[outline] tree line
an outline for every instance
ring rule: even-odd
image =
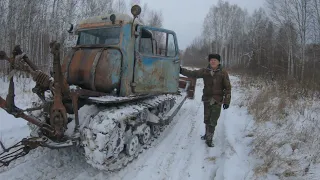
[[[285,80],[285,82],[291,82],[298,83],[309,89],[320,89],[317,81],[320,77],[320,73],[317,68],[320,68],[320,0],[266,0],[266,5],[256,10],[251,14],[245,9],[225,1],[219,0],[219,2],[211,7],[204,20],[202,34],[198,37],[184,50],[183,57],[183,65],[188,66],[202,67],[207,65],[207,53],[217,53],[221,54],[223,66],[238,72],[244,72],[251,75],[263,77],[268,80]]]
[[[39,0],[0,0],[0,50],[4,50],[7,54],[11,53],[15,45],[20,45],[23,51],[27,53],[28,57],[45,72],[49,72],[52,65],[52,57],[49,52],[49,41],[56,40],[62,44],[62,57],[67,52],[67,48],[63,44],[68,34],[67,30],[70,26],[70,23],[75,24],[80,20],[92,16],[97,16],[110,13],[127,13],[130,15],[131,6],[135,4],[134,0],[128,3],[124,0]],[[142,11],[139,18],[143,23],[157,27],[162,27],[163,19],[162,15],[160,11],[149,8],[147,3],[141,5]],[[0,61],[0,75],[7,74],[8,68],[8,63],[4,61]]]

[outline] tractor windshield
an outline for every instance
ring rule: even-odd
[[[120,41],[120,31],[121,31],[120,27],[105,27],[107,28],[90,29],[84,30],[80,30],[79,33],[78,45],[94,45],[98,44],[113,45],[118,44]]]

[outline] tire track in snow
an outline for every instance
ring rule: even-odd
[[[197,131],[193,131],[196,130],[194,129],[199,130],[200,126],[199,125],[197,129],[196,126],[197,121],[201,121],[202,120],[196,117],[196,116],[200,114],[198,114],[201,106],[202,109],[203,107],[203,105],[199,103],[196,113],[197,114],[192,115],[193,118],[190,118],[191,122],[191,127],[189,132],[188,135],[189,142],[188,145],[183,147],[185,149],[186,149],[191,146],[194,146],[195,142],[196,139],[191,137],[197,137]],[[186,177],[190,177],[190,175],[187,171],[190,165],[193,153],[193,150],[190,150],[193,148],[189,148],[189,152],[187,156],[186,162],[182,170],[179,174],[179,179],[186,179]]]
[[[187,132],[187,137],[186,135],[185,137],[185,133],[179,133],[180,139],[179,137],[179,141],[177,141],[175,150],[179,151],[177,152],[181,151],[180,149],[184,150],[183,151],[187,150],[190,152],[187,154],[186,161],[185,158],[179,158],[179,162],[181,163],[184,162],[183,165],[178,167],[183,167],[182,170],[179,171],[179,175],[182,174],[186,174],[186,171],[190,164],[190,160],[193,154],[188,147],[192,147],[195,141],[195,139],[193,138],[191,138],[193,133],[195,129],[195,126],[197,119],[193,118],[198,114],[200,106],[202,105],[197,104],[197,109],[196,107],[195,113],[192,114],[190,113],[187,118],[187,123],[185,121],[184,124],[188,126],[184,129],[188,130],[189,128],[189,131],[184,131]],[[188,141],[183,141],[184,144],[181,144],[180,142],[181,138],[182,140],[186,140],[186,136]],[[171,157],[171,162],[172,162],[174,158],[178,158],[174,156]],[[169,167],[172,166],[172,163],[169,164],[171,165],[166,168],[169,169],[173,169]],[[172,152],[172,155],[176,155],[176,152]],[[191,125],[187,125],[190,123],[191,123]],[[174,179],[176,178],[172,177],[170,177]],[[166,178],[171,178],[169,177],[168,177]],[[180,160],[183,159],[182,161]]]
[[[192,137],[191,142],[192,142],[188,148],[188,155],[185,166],[183,168],[181,172],[179,178],[174,178],[177,179],[196,179],[194,180],[201,179],[205,180],[208,179],[213,179],[212,173],[216,168],[215,157],[217,153],[216,152],[216,147],[212,148],[208,147],[205,143],[205,141],[201,140],[201,136],[205,131],[205,126],[203,123],[203,112],[201,115],[201,112],[199,116],[199,113],[197,119],[193,119],[196,123],[196,127],[193,133],[192,132]]]
[[[191,110],[186,119],[182,119],[181,117],[176,117],[180,119],[179,123],[184,123],[186,131],[180,132],[178,135],[186,141],[182,141],[184,142],[178,141],[177,144],[182,148],[176,149],[179,151],[183,150],[184,151],[188,150],[188,152],[184,157],[182,161],[180,160],[177,167],[184,167],[178,172],[179,178],[175,176],[177,176],[177,175],[169,177],[172,179],[183,179],[185,178],[180,178],[184,175],[188,177],[189,177],[189,173],[187,171],[188,167],[190,166],[192,157],[193,157],[194,149],[193,149],[197,136],[197,131],[199,128],[199,122],[203,122],[201,121],[202,120],[196,117],[199,117],[199,112],[202,106],[203,109],[203,106],[201,100],[201,96],[198,95],[200,94],[196,94],[196,96],[194,100],[190,100],[188,101],[190,108],[191,109],[196,111],[192,112]],[[197,126],[198,128],[196,128],[196,124]],[[199,86],[199,84],[196,85]],[[183,163],[182,165],[180,164]]]
[[[201,140],[201,135],[205,134],[205,126],[203,122],[203,104],[201,99],[203,94],[198,93],[195,99],[198,106],[197,113],[192,115],[194,117],[190,119],[195,127],[191,129],[188,135],[191,143],[189,143],[187,160],[183,168],[180,173],[180,176],[172,179],[175,179],[213,179],[212,173],[216,168],[215,161],[213,160],[216,154],[216,148],[209,148],[205,143],[205,141]],[[198,91],[203,88],[203,83],[200,79],[197,84],[197,89]]]
[[[208,148],[204,142],[199,137],[204,133],[203,114],[203,105],[201,99],[202,94],[197,94],[194,100],[189,101],[191,108],[190,106],[189,110],[196,110],[189,115],[186,119],[179,118],[180,122],[186,121],[186,124],[190,124],[185,128],[186,131],[179,132],[179,136],[183,136],[185,141],[178,142],[181,148],[179,149],[174,149],[171,151],[177,151],[183,155],[176,155],[176,160],[174,164],[171,169],[175,169],[175,172],[171,172],[170,180],[171,179],[212,179],[212,171],[215,167],[214,162],[208,160],[216,150]],[[198,88],[204,84],[197,84]]]
[[[134,176],[137,179],[143,179],[147,178],[158,179],[164,179],[162,178],[168,179],[170,175],[172,168],[173,164],[175,164],[181,160],[178,156],[181,148],[181,146],[185,145],[185,138],[187,137],[188,131],[190,127],[189,123],[188,123],[192,113],[196,113],[189,107],[191,106],[190,102],[186,102],[180,112],[178,116],[174,117],[174,119],[172,123],[172,127],[165,130],[162,137],[161,142],[154,147],[148,152],[153,153],[161,154],[157,156],[148,155],[148,153],[145,158],[146,162],[144,163],[147,165],[142,168],[142,171],[148,171],[157,176],[146,177],[140,172],[136,172]],[[128,179],[132,178],[132,173],[128,173],[124,178],[128,177]],[[143,160],[142,158],[138,160]]]
[[[193,152],[199,147],[193,145],[195,141],[199,141],[200,139],[198,129],[200,129],[199,125],[204,123],[200,120],[199,122],[199,111],[202,106],[201,97],[202,94],[198,94],[194,100],[187,100],[171,124],[170,123],[171,127],[166,129],[163,133],[164,136],[161,136],[161,142],[154,147],[150,148],[146,154],[141,156],[133,166],[135,167],[140,166],[133,171],[119,172],[123,175],[116,175],[116,178],[120,179],[180,179],[179,176],[188,169],[189,163],[193,156]],[[158,154],[154,157],[153,154]],[[196,124],[193,127],[192,124]],[[114,177],[110,178],[114,180]],[[196,117],[198,119],[193,119]],[[191,139],[189,135],[191,135]],[[196,149],[189,149],[194,148]]]
[[[162,133],[158,139],[156,139],[155,145],[149,149],[139,156],[137,160],[131,163],[125,168],[118,173],[109,177],[112,179],[142,179],[149,178],[153,179],[158,178],[162,173],[167,174],[168,164],[173,163],[169,161],[175,158],[170,158],[170,155],[174,157],[174,155],[170,154],[170,150],[174,148],[176,149],[176,143],[170,143],[173,142],[180,142],[182,137],[178,136],[181,129],[185,129],[185,127],[181,128],[178,128],[182,120],[182,124],[186,124],[184,120],[194,111],[190,111],[189,107],[185,107],[187,103],[182,106],[182,107],[175,118]],[[148,174],[154,174],[150,177],[140,177],[145,175],[141,172],[148,172]],[[168,144],[168,138],[170,142]],[[102,177],[97,179],[103,179]],[[179,130],[177,132],[177,127]],[[176,139],[180,137],[177,141]],[[104,173],[104,178],[106,175]],[[156,154],[156,156],[153,155]]]

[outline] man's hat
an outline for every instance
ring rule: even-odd
[[[219,54],[209,54],[208,57],[208,61],[210,61],[210,59],[214,59],[213,58],[218,60],[220,63],[220,58],[221,58]]]

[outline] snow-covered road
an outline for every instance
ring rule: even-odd
[[[0,169],[0,179],[8,180],[11,179],[77,179],[99,179],[150,180],[148,179],[159,180],[167,179],[174,180],[186,179],[203,180],[211,179],[224,180],[231,180],[250,179],[256,160],[249,157],[250,147],[250,131],[253,125],[252,117],[247,114],[245,107],[239,108],[238,104],[243,100],[241,91],[237,87],[238,78],[231,76],[233,88],[232,93],[232,102],[231,107],[227,110],[223,110],[215,133],[214,142],[216,147],[212,148],[208,148],[205,143],[199,137],[204,133],[203,114],[203,105],[201,101],[203,84],[202,79],[197,80],[196,96],[194,100],[187,100],[173,121],[163,133],[154,147],[149,149],[139,156],[140,157],[120,171],[115,173],[107,173],[96,170],[86,163],[84,157],[79,150],[75,148],[52,150],[40,148],[13,163],[8,167]],[[24,121],[13,118],[0,109],[0,138],[7,144],[19,139],[28,133],[28,129]]]

